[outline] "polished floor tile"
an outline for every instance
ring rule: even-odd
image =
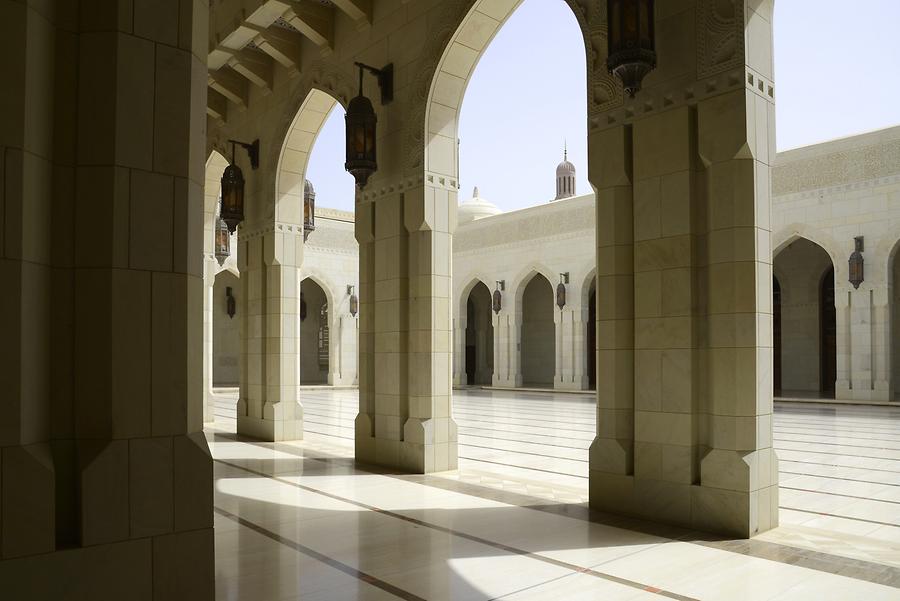
[[[273,444],[240,440],[234,433],[234,397],[225,393],[219,399],[216,422],[207,431],[215,463],[217,598],[226,600],[283,601],[290,599],[611,599],[900,599],[900,412],[896,408],[778,403],[775,419],[775,443],[781,458],[781,527],[750,541],[694,541],[692,535],[637,531],[624,524],[590,522],[586,517],[588,450],[595,429],[593,397],[583,395],[475,390],[454,392],[454,416],[459,427],[460,470],[428,476],[403,476],[362,470],[353,463],[353,421],[359,404],[356,390],[304,390],[305,440]]]

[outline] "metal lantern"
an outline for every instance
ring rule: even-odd
[[[347,290],[349,297],[349,309],[351,316],[355,318],[358,313],[359,305],[359,300],[355,292],[355,287],[352,285],[348,285]]]
[[[607,0],[608,50],[607,64],[608,70],[622,81],[626,93],[633,98],[640,89],[643,78],[656,67],[657,59],[655,48],[654,15],[654,0]]]
[[[229,232],[235,232],[238,224],[244,220],[244,190],[245,182],[242,171],[235,163],[235,146],[238,145],[247,150],[249,156],[252,170],[258,168],[259,162],[259,139],[251,143],[245,143],[232,140],[228,140],[232,145],[232,154],[231,163],[225,169],[221,179],[221,205],[220,216],[227,225]]]
[[[381,95],[381,105],[388,105],[393,99],[393,65],[389,64],[380,70],[356,61],[355,65],[359,68],[359,93],[349,102],[345,116],[346,134],[346,156],[345,169],[353,175],[359,188],[364,188],[369,178],[377,169],[376,144],[376,128],[377,118],[372,104],[368,98],[363,95],[362,84],[364,69],[376,76]]]
[[[217,221],[215,237],[215,258],[221,267],[230,255],[230,234],[229,229],[225,221],[221,217],[217,217]]]
[[[346,131],[346,156],[345,169],[353,175],[359,188],[363,188],[372,174],[377,170],[376,143],[376,129],[377,117],[371,102],[362,94],[362,70],[360,67],[359,82],[359,95],[350,101],[345,117]]]
[[[556,303],[560,310],[561,310],[565,307],[567,298],[566,284],[569,282],[569,272],[560,273],[560,281],[556,290]]]
[[[849,281],[857,290],[864,279],[864,258],[862,253],[864,252],[864,237],[860,236],[854,238],[855,244],[855,249],[849,259]]]
[[[220,217],[226,224],[228,231],[232,233],[236,231],[237,225],[244,220],[244,187],[245,183],[241,169],[232,163],[225,170],[221,179],[222,203]]]
[[[496,283],[496,288],[493,294],[492,299],[492,308],[496,315],[502,310],[502,292],[505,288],[505,280],[497,280]]]
[[[307,316],[307,304],[305,300],[303,292],[300,292],[300,305],[299,314],[301,322],[305,320]]]
[[[304,192],[304,241],[306,241],[310,233],[315,230],[315,191],[310,181],[305,179]]]

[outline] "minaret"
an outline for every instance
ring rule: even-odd
[[[564,143],[564,160],[556,167],[556,198],[553,200],[558,200],[575,196],[576,192],[575,183],[575,178],[576,172],[575,167],[567,158],[567,147]]]

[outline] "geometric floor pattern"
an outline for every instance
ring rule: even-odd
[[[216,474],[217,599],[344,599],[900,599],[900,408],[777,402],[774,431],[781,467],[780,527],[749,541],[715,539],[701,534],[591,514],[587,508],[587,450],[594,433],[595,416],[592,396],[562,393],[476,390],[454,391],[453,414],[459,428],[459,471],[426,476],[396,475],[353,465],[353,425],[358,403],[357,390],[304,389],[304,441],[272,444],[238,439],[234,434],[234,395],[219,396],[216,422],[207,428]]]

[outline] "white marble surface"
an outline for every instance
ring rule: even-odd
[[[352,456],[356,390],[317,390],[304,392],[305,441],[290,443],[248,443],[234,440],[233,399],[219,397],[216,425],[208,431],[216,472],[216,520],[217,598],[230,600],[345,599],[651,599],[666,595],[694,599],[899,599],[900,590],[849,577],[587,521],[501,502],[488,494],[469,494],[462,485],[477,484],[480,490],[498,489],[557,503],[578,503],[587,496],[587,449],[595,426],[591,397],[549,393],[456,391],[453,411],[460,428],[460,471],[421,479],[371,473],[354,468]],[[897,409],[838,408],[780,405],[776,415],[775,435],[782,457],[782,527],[765,535],[765,540],[832,553],[837,546],[852,546],[868,562],[879,562],[878,554],[900,543],[897,498],[900,452]]]

